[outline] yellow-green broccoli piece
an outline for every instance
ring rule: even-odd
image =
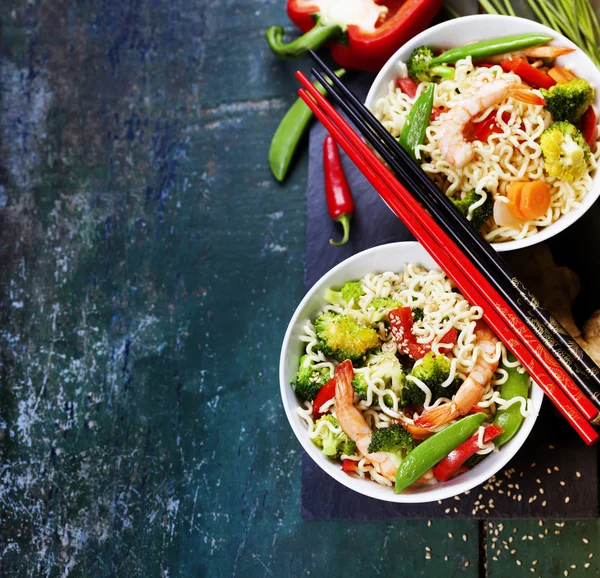
[[[367,308],[375,309],[376,311],[371,317],[372,323],[377,323],[383,319],[387,319],[389,311],[404,306],[401,302],[391,297],[377,297],[372,300]]]
[[[591,154],[590,148],[577,128],[566,120],[554,123],[542,133],[540,140],[541,147],[544,159],[544,169],[548,174],[568,181],[572,181],[581,177],[588,171],[588,159]]]
[[[434,55],[433,51],[428,47],[423,46],[414,49],[409,58],[407,64],[408,73],[411,78],[417,82],[433,82],[435,78],[440,78],[443,80],[454,79],[455,69],[444,64],[436,64],[432,62]]]
[[[340,457],[342,455],[352,455],[356,453],[356,444],[343,432],[337,419],[333,415],[329,414],[320,418],[313,424],[312,431],[313,435],[318,429],[318,435],[311,438],[314,444],[327,456],[333,459]],[[336,432],[332,431],[331,427],[340,430]]]
[[[451,363],[450,359],[443,354],[437,355],[432,352],[428,352],[423,358],[421,363],[413,368],[409,375],[413,376],[427,385],[432,392],[432,402],[440,397],[444,397],[451,398],[456,392],[461,383],[459,378],[455,378],[451,384],[443,388],[441,384],[446,381],[450,375]],[[407,378],[403,392],[403,401],[404,405],[424,405],[426,396],[424,391],[416,384],[411,380]]]
[[[402,391],[405,384],[405,375],[402,366],[394,354],[386,354],[374,365],[370,369],[370,374],[372,378],[380,378],[384,383],[384,388],[392,390],[398,399],[401,406],[402,404]],[[361,399],[366,400],[368,387],[367,381],[362,373],[356,373],[352,383],[355,391]],[[384,403],[391,408],[393,404],[392,398],[388,395],[384,395]],[[377,396],[375,396],[374,403],[377,403]]]
[[[355,391],[359,396],[362,400],[366,400],[367,396],[368,384],[363,374],[361,373],[355,373],[353,378],[352,385]]]
[[[328,303],[340,305],[344,306],[350,303],[351,300],[355,306],[356,306],[360,297],[365,294],[365,292],[360,281],[355,281],[351,282],[346,282],[339,291],[329,288],[325,291],[324,298]]]
[[[494,202],[491,194],[488,194],[483,204],[477,206],[469,215],[469,208],[474,204],[481,201],[482,195],[478,194],[474,188],[461,199],[452,199],[452,201],[459,210],[471,223],[474,228],[479,232],[493,214]]]
[[[369,353],[380,347],[379,334],[372,328],[361,325],[350,316],[327,312],[319,316],[314,323],[317,336],[317,347],[325,355],[340,361],[347,359],[354,361],[360,361]]]
[[[328,367],[324,367],[314,368],[312,361],[308,355],[305,355],[300,358],[299,366],[299,370],[295,378],[291,383],[292,388],[298,397],[302,400],[314,400],[319,391],[324,384],[331,379],[331,373]]]
[[[541,88],[540,91],[546,102],[545,106],[551,113],[554,121],[567,121],[574,124],[579,121],[589,106],[593,103],[595,96],[595,91],[587,81],[581,78],[576,78],[567,83],[559,83],[548,89]]]

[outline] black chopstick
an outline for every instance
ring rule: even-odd
[[[600,407],[600,370],[586,353],[515,276],[506,263],[475,230],[449,199],[439,191],[437,187],[355,95],[340,81],[315,53],[310,53],[329,78],[330,83],[314,68],[313,73],[376,150],[405,184],[410,186],[419,202],[445,227],[449,229],[461,249],[480,270],[544,345],[551,351],[565,369],[599,409]]]

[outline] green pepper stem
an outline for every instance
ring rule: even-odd
[[[340,26],[336,24],[322,25],[318,21],[316,25],[302,36],[287,44],[283,43],[284,29],[278,26],[269,27],[266,33],[266,39],[271,49],[277,56],[284,57],[298,57],[303,55],[309,50],[317,50],[323,45],[331,39],[342,32]]]
[[[330,239],[330,244],[336,247],[344,245],[349,239],[350,227],[350,223],[351,215],[347,213],[337,218],[336,221],[342,224],[343,228],[343,237],[340,242],[336,242]]]

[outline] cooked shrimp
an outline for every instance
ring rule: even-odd
[[[489,327],[482,321],[478,321],[475,329],[476,343],[480,351],[473,368],[451,401],[425,412],[414,422],[417,426],[430,429],[440,426],[452,420],[465,415],[480,401],[485,387],[492,378],[498,366],[499,361],[491,362],[487,361],[485,356],[490,357],[495,356],[498,340]]]
[[[531,104],[545,104],[544,99],[520,85],[508,83],[504,80],[497,80],[486,83],[471,96],[462,100],[445,115],[438,133],[439,138],[438,142],[440,151],[445,159],[453,166],[461,168],[470,162],[474,155],[473,145],[464,138],[464,131],[473,118],[480,114],[490,107],[501,102],[509,96]]]
[[[369,453],[368,448],[370,444],[372,431],[361,413],[354,405],[354,390],[352,386],[353,372],[351,360],[346,360],[337,366],[334,375],[336,381],[335,396],[335,402],[336,416],[341,427],[345,434],[356,443],[358,449],[364,455],[375,465],[380,473],[390,481],[394,481],[397,469],[397,465],[385,454],[381,452],[375,453]]]

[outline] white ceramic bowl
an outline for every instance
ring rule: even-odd
[[[508,35],[530,33],[542,33],[553,37],[551,44],[573,47],[577,51],[559,58],[560,65],[572,69],[575,74],[585,79],[597,89],[595,104],[596,109],[600,109],[600,71],[587,56],[569,40],[555,31],[543,25],[527,19],[496,15],[476,15],[449,20],[428,29],[415,37],[398,50],[382,68],[372,85],[366,99],[365,105],[373,110],[377,100],[387,94],[389,82],[398,78],[397,61],[406,61],[414,48],[425,45],[443,49],[455,47],[482,40],[497,38]],[[600,195],[600,170],[596,170],[591,188],[578,209],[573,210],[536,234],[524,239],[500,243],[491,243],[497,251],[506,251],[520,249],[551,238],[571,225],[587,211]]]
[[[314,319],[324,306],[323,292],[329,287],[341,286],[345,281],[359,279],[368,273],[403,270],[404,263],[417,263],[429,268],[438,268],[435,262],[417,242],[400,242],[376,247],[354,255],[338,265],[322,277],[310,290],[296,309],[285,334],[280,359],[280,386],[284,408],[292,429],[304,449],[319,466],[333,478],[349,488],[370,497],[391,502],[408,503],[428,502],[443,499],[460,494],[484,482],[498,471],[514,456],[531,431],[542,403],[543,393],[537,385],[532,385],[531,396],[535,413],[525,419],[517,434],[498,452],[491,454],[473,469],[448,482],[430,486],[396,495],[390,487],[382,486],[372,481],[357,479],[348,475],[341,470],[340,463],[329,460],[309,439],[306,425],[296,412],[301,403],[297,398],[290,385],[298,370],[299,359],[304,352],[304,343],[299,340],[306,319]]]

